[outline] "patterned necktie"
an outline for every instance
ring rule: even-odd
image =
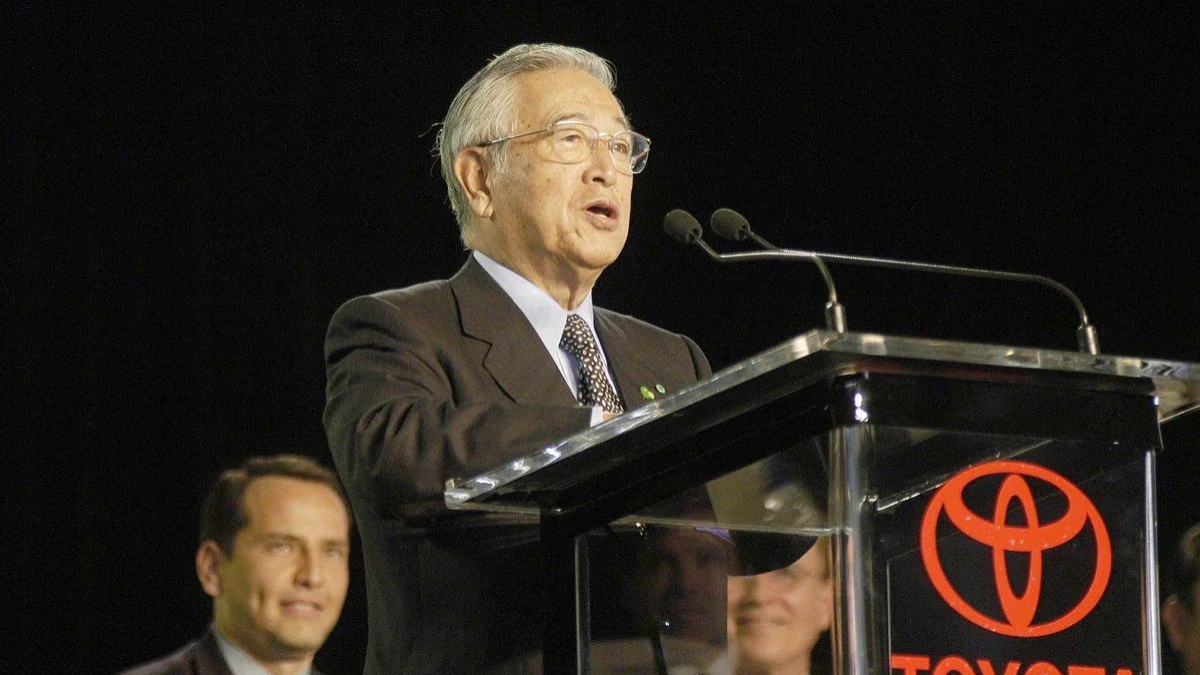
[[[600,406],[606,411],[612,413],[622,413],[624,408],[607,377],[592,332],[584,320],[576,314],[569,314],[559,346],[577,359],[580,365],[579,378],[579,402],[584,405]]]

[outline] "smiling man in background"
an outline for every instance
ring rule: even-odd
[[[814,664],[812,660],[814,646],[831,625],[833,613],[833,591],[831,575],[830,544],[828,537],[822,537],[799,559],[790,566],[756,575],[730,577],[728,585],[729,631],[735,666],[733,672],[737,675],[808,675],[830,671],[829,663]]]
[[[1179,541],[1171,579],[1173,591],[1163,606],[1163,619],[1170,644],[1179,655],[1182,661],[1185,675],[1200,675],[1200,523],[1186,531]]]
[[[213,624],[204,636],[168,657],[128,671],[123,675],[319,675],[312,668],[313,658],[339,619],[349,582],[350,512],[335,473],[310,459],[292,455],[248,459],[241,467],[224,472],[212,487],[202,506],[200,544],[195,557],[197,575],[204,591],[213,598]]]

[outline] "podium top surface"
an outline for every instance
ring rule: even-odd
[[[786,368],[788,377],[810,383],[846,375],[877,371],[950,378],[1019,380],[1102,389],[1126,390],[1153,397],[1160,424],[1200,406],[1200,364],[1134,357],[1106,355],[928,339],[812,330],[718,372],[708,379],[633,409],[624,414],[477,476],[446,481],[445,502],[449,508],[465,508],[503,490],[507,485],[662,418],[669,417],[703,401],[768,374],[777,375]]]

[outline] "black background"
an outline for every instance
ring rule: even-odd
[[[2,656],[6,672],[108,672],[166,652],[203,630],[210,608],[191,571],[196,504],[215,473],[250,454],[293,451],[328,459],[320,417],[323,400],[322,338],[332,310],[353,295],[451,275],[464,259],[431,151],[435,129],[456,89],[490,57],[517,42],[556,41],[590,48],[616,63],[618,90],[637,128],[655,140],[649,168],[636,181],[632,232],[625,253],[595,288],[598,303],[692,335],[720,368],[820,323],[824,293],[814,269],[781,264],[723,269],[663,237],[659,223],[669,209],[683,206],[702,218],[722,205],[740,210],[764,236],[786,246],[1047,274],[1076,290],[1099,328],[1102,351],[1200,362],[1196,277],[1200,11],[1133,3],[783,3],[771,9],[705,3],[473,4],[409,0],[401,3],[78,3],[6,2],[0,12],[3,52],[5,289],[5,484],[1,497],[6,546]],[[834,270],[852,330],[1074,349],[1075,317],[1069,303],[1044,288],[842,267]],[[1199,517],[1196,451],[1184,435],[1162,460],[1164,539]],[[319,661],[331,673],[355,672],[366,619],[359,573],[341,623]]]

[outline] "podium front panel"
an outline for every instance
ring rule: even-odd
[[[906,675],[1117,675],[1159,672],[1153,459],[1161,444],[1159,424],[1200,405],[1200,369],[1191,364],[903,339],[814,332],[741,363],[701,383],[488,473],[447,484],[450,508],[538,514],[545,539],[588,543],[571,549],[587,573],[575,579],[592,598],[576,595],[575,655],[580,672],[671,672],[677,654],[716,659],[697,671],[727,672],[768,644],[759,625],[786,626],[780,614],[746,612],[746,588],[777,588],[807,560],[824,556],[830,576],[831,629],[818,658],[839,675],[897,672]],[[689,601],[682,590],[685,565],[724,569],[724,588],[714,580]],[[674,610],[662,597],[679,593]],[[718,630],[723,613],[726,629],[723,645]]]
[[[1149,628],[1143,608],[1146,580],[1147,461],[1153,449],[1098,443],[861,425],[831,430],[819,443],[773,456],[691,494],[647,509],[648,517],[622,518],[592,535],[593,631],[592,672],[660,672],[657,666],[710,668],[766,651],[771,639],[813,642],[814,672],[999,674],[1008,672],[1121,674],[1148,671],[1142,637]],[[825,596],[836,625],[826,635],[812,636],[812,624],[795,620],[762,596],[772,589],[782,597],[796,582],[784,583],[782,575],[810,552],[821,556],[826,583],[806,583],[803,592]],[[896,462],[884,471],[867,470],[865,499],[841,489],[837,463],[857,453],[891,458]],[[793,593],[788,602],[816,611],[821,599]],[[776,622],[774,636],[748,625],[756,616]],[[746,517],[757,507],[768,516],[772,531]],[[845,498],[862,507],[856,518],[846,515]],[[746,599],[746,588],[753,585],[760,598]],[[747,498],[740,503],[730,495],[731,487]],[[801,473],[823,465],[825,473]]]
[[[1145,588],[1145,454],[1086,444],[1045,444],[1013,457],[980,463],[962,470],[929,494],[879,511],[876,526],[891,536],[878,538],[877,558],[884,566],[890,666],[896,670],[944,670],[963,660],[974,673],[986,672],[988,662],[999,673],[1015,661],[1023,673],[1031,664],[1042,663],[1045,672],[1100,668],[1109,673],[1146,671],[1143,634],[1158,627],[1145,625],[1142,596]]]

